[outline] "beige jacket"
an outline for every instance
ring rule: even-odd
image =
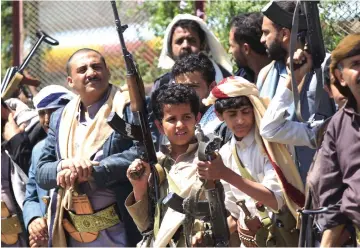
[[[167,173],[167,177],[160,185],[160,202],[170,192],[178,191],[178,194],[183,197],[187,197],[189,194],[192,186],[197,179],[196,174],[196,166],[198,159],[196,154],[198,145],[196,142],[195,144],[191,144],[186,152],[178,157],[177,160],[173,160],[169,155],[169,149],[162,149],[162,153],[158,154],[158,160]],[[177,212],[170,208],[167,208],[165,205],[161,204],[160,227],[153,244],[154,247],[161,247],[165,246],[171,242],[173,236],[185,219],[185,215]],[[129,213],[132,217],[139,230],[142,232],[148,229],[150,225],[149,206],[148,198],[146,196],[142,201],[135,202],[133,191],[126,199],[125,204]],[[185,246],[185,240],[181,237],[176,246]],[[177,188],[178,189],[173,189],[174,185],[168,182],[168,177],[172,177],[171,178]]]

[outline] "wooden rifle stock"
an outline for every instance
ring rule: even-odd
[[[144,86],[141,78],[140,78],[136,75],[127,75],[127,82],[130,98],[131,99],[130,106],[132,112],[142,112],[144,111],[145,103],[144,105],[145,93]]]

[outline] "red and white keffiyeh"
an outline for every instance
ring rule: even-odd
[[[212,90],[208,97],[202,101],[207,106],[215,103],[216,100],[226,98],[242,96],[248,97],[252,104],[256,123],[256,141],[267,155],[277,174],[280,183],[284,191],[284,195],[287,205],[295,217],[296,215],[296,209],[304,207],[305,198],[304,194],[304,186],[297,168],[289,152],[283,144],[273,143],[266,140],[261,137],[258,131],[258,127],[260,126],[260,122],[266,110],[266,107],[263,100],[259,96],[259,92],[255,84],[251,83],[245,79],[241,77],[232,76],[224,79],[216,86]]]

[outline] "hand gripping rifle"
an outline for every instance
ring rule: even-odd
[[[19,68],[17,66],[9,68],[6,72],[1,85],[1,97],[5,100],[11,97],[11,96],[15,91],[18,88],[19,84],[26,84],[36,86],[38,86],[38,81],[33,79],[28,78],[22,74],[23,72],[38,48],[43,41],[53,46],[59,45],[59,42],[42,31],[38,31],[36,34],[39,39],[38,40]]]
[[[322,70],[321,65],[325,58],[325,48],[322,35],[318,6],[319,1],[303,1],[297,0],[296,6],[294,12],[292,26],[292,30],[290,40],[290,68],[292,76],[292,89],[296,111],[296,115],[299,121],[303,121],[301,114],[301,110],[300,99],[298,90],[297,85],[295,81],[294,70],[295,70],[302,65],[294,65],[293,61],[293,57],[295,50],[295,46],[298,33],[299,23],[299,12],[301,8],[305,16],[307,29],[306,33],[306,37],[307,51],[311,54],[313,62],[313,66],[312,70],[315,71],[316,75],[317,82],[315,100],[315,109],[317,114],[320,104],[320,100],[322,96],[324,90],[322,89],[323,83]]]
[[[217,181],[204,181],[202,186],[205,190],[206,201],[198,201],[199,192],[203,189],[198,190],[195,195],[191,195],[184,199],[179,196],[175,193],[170,193],[162,202],[176,211],[180,212],[192,217],[188,222],[191,222],[189,226],[193,223],[193,218],[204,218],[209,220],[211,227],[205,231],[204,236],[205,242],[201,242],[206,246],[224,247],[229,245],[230,234],[227,222],[227,214],[224,202],[225,198],[223,186],[220,181],[216,180]],[[198,146],[198,157],[200,161],[210,161],[216,158],[216,154],[215,152],[219,147],[221,143],[221,138],[213,134],[204,135],[203,131],[201,129],[200,125],[197,125],[197,137],[199,145]],[[191,246],[191,238],[192,234],[190,230],[184,230],[186,235],[187,245]],[[192,228],[184,228],[188,229]]]
[[[158,176],[155,167],[157,163],[156,151],[155,150],[150,128],[148,121],[148,114],[146,106],[144,85],[136,65],[132,56],[127,49],[125,43],[123,33],[128,26],[126,25],[122,25],[119,17],[115,1],[111,1],[117,31],[119,36],[127,71],[126,79],[130,97],[130,107],[135,119],[140,124],[136,125],[132,124],[126,122],[122,119],[114,112],[110,114],[107,120],[109,125],[117,132],[132,139],[139,141],[143,144],[145,154],[145,159],[150,165],[154,182],[155,200],[159,200],[158,183]],[[133,179],[139,178],[145,172],[144,168],[138,172],[130,173]]]

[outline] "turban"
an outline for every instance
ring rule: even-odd
[[[258,97],[259,93],[257,88],[255,84],[251,83],[247,80],[242,77],[235,76],[231,76],[220,81],[218,85],[213,88],[211,92],[207,98],[202,100],[203,104],[207,106],[214,104],[217,99],[233,97],[242,96],[248,96],[252,95]]]
[[[259,96],[259,92],[255,84],[251,83],[245,79],[241,77],[232,76],[224,79],[216,86],[212,90],[208,97],[202,101],[206,105],[214,104],[217,99],[221,99],[235,97],[244,96],[248,97],[252,104],[256,123],[256,128],[255,139],[263,153],[265,153],[269,159],[277,175],[278,179],[283,191],[287,206],[288,206],[294,216],[296,216],[296,209],[303,207],[305,199],[304,193],[304,187],[298,170],[289,152],[283,144],[273,143],[266,140],[261,137],[257,128],[260,124],[260,122],[266,110],[266,107],[263,101]]]
[[[47,86],[40,90],[40,91],[33,99],[34,105],[37,110],[51,109],[58,108],[65,106],[75,95],[67,89],[65,87],[58,85],[49,85],[51,86]]]

